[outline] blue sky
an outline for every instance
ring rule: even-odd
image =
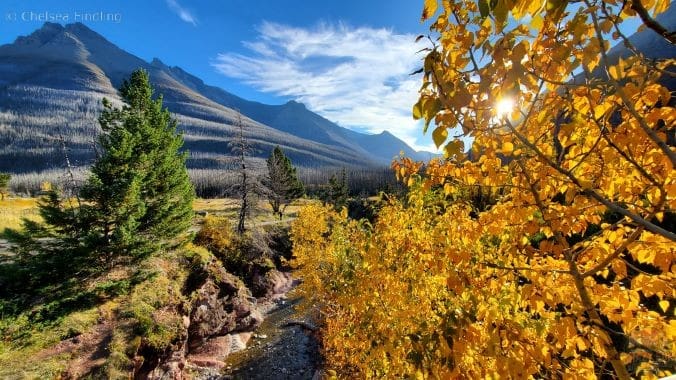
[[[345,127],[374,134],[386,129],[417,149],[434,150],[430,135],[422,135],[422,126],[411,118],[411,109],[417,98],[420,78],[407,75],[420,66],[422,56],[415,52],[425,45],[414,44],[415,35],[426,33],[427,26],[419,22],[422,0],[327,0],[319,1],[297,0],[59,0],[1,0],[0,5],[0,44],[13,42],[17,36],[29,34],[42,25],[45,20],[63,23],[81,21],[120,47],[148,61],[156,57],[171,66],[178,66],[199,77],[209,84],[218,86],[241,97],[270,104],[280,104],[290,100],[302,101],[308,108]]]
[[[416,101],[418,79],[406,75],[418,67],[422,56],[414,54],[419,46],[412,44],[416,35],[425,32],[427,27],[419,22],[422,0],[343,0],[339,1],[275,0],[250,1],[238,0],[62,0],[3,0],[0,5],[0,44],[13,42],[17,36],[28,34],[41,26],[46,18],[61,23],[81,21],[120,47],[146,60],[157,57],[170,66],[178,66],[212,84],[245,98],[271,104],[280,104],[292,99],[303,102],[312,110],[343,126],[360,131],[375,133],[388,130],[418,149],[431,147],[431,136],[422,136],[421,127],[410,116],[412,104]]]

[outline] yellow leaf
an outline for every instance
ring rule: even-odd
[[[446,158],[450,158],[456,155],[461,155],[464,150],[464,143],[460,140],[453,140],[446,144],[444,148],[444,155]]]
[[[438,4],[437,5],[437,0],[425,0],[424,2],[424,6],[421,18],[421,21],[424,21],[428,19],[433,16],[436,12]]]
[[[601,104],[600,104],[595,107],[594,108],[594,117],[595,119],[599,119],[604,116],[607,112],[607,111],[611,109],[613,105],[611,103],[605,102]]]
[[[421,99],[414,105],[412,110],[413,118],[416,120],[422,118],[422,99]]]
[[[531,22],[530,24],[533,29],[538,30],[542,29],[543,25],[543,19],[541,15],[539,14],[538,14],[533,17]]]
[[[502,144],[502,149],[501,149],[503,154],[508,155],[512,153],[514,149],[514,145],[510,142],[506,142]]]
[[[660,309],[661,308],[666,313],[669,308],[670,304],[668,300],[663,300],[659,302]]]
[[[446,195],[450,195],[452,193],[453,189],[452,185],[448,183],[447,183],[445,184],[444,185],[444,194]]]
[[[448,132],[446,128],[442,126],[438,126],[440,127],[435,128],[432,135],[433,139],[434,142],[437,148],[441,146],[446,139],[448,135]]]

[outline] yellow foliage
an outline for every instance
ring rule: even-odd
[[[405,158],[392,164],[397,177],[410,186],[408,198],[383,207],[374,226],[353,220],[316,204],[304,208],[291,228],[296,264],[304,280],[300,291],[321,308],[323,318],[322,343],[328,365],[344,378],[595,378],[611,371],[617,378],[665,376],[672,371],[676,349],[674,322],[676,236],[672,230],[676,200],[676,153],[665,138],[673,131],[676,112],[669,104],[670,91],[657,81],[664,70],[673,70],[674,59],[651,62],[634,55],[612,63],[606,56],[617,23],[638,14],[622,2],[510,1],[443,0],[436,3],[424,0],[423,20],[439,14],[430,27],[441,37],[426,57],[419,102],[414,107],[414,117],[435,122],[434,139],[437,147],[460,133],[472,141],[471,160],[467,159],[456,136],[447,143],[445,160],[432,160],[421,174],[421,165]],[[575,78],[573,73],[590,72],[598,67],[611,74],[609,78]],[[669,4],[666,0],[642,3],[653,16]],[[498,100],[514,101],[516,112],[497,112]],[[530,25],[507,20],[529,17]]]
[[[235,247],[235,237],[229,219],[226,217],[220,217],[209,215],[205,217],[202,227],[195,238],[195,244],[202,246],[213,252],[222,253],[232,251]]]

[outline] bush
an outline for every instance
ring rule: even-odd
[[[207,215],[204,220],[202,227],[196,236],[194,242],[197,245],[207,249],[223,262],[227,267],[230,263],[235,264],[241,262],[240,254],[237,243],[239,239],[233,231],[230,221],[225,217],[219,217]]]

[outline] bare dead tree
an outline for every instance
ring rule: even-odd
[[[72,191],[75,196],[77,203],[78,209],[82,208],[81,207],[81,201],[79,195],[79,189],[72,165],[70,160],[69,153],[69,149],[66,144],[65,139],[60,127],[58,127],[57,130],[59,140],[66,165],[67,174],[68,174],[71,185]],[[68,200],[72,212],[74,213],[75,209],[72,203],[71,197],[69,195]]]
[[[237,131],[236,140],[233,142],[232,149],[236,156],[238,171],[238,180],[236,185],[234,191],[240,203],[238,215],[237,233],[241,235],[246,231],[245,221],[250,215],[256,204],[256,195],[261,192],[262,185],[248,164],[248,159],[253,153],[253,148],[246,137],[241,115],[238,111],[236,123]]]

